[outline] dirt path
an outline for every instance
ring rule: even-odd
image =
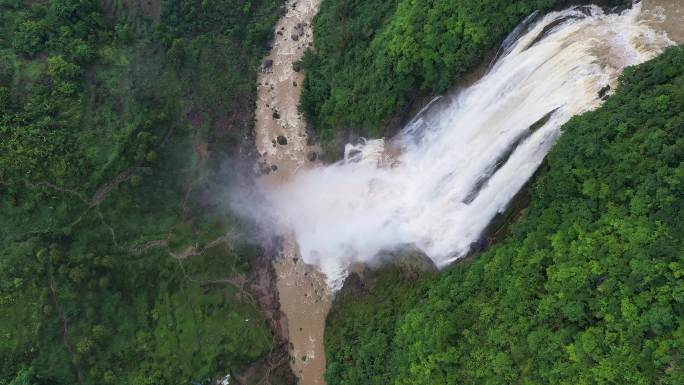
[[[261,156],[258,166],[263,173],[258,182],[268,188],[275,188],[299,169],[309,167],[314,164],[318,148],[307,143],[305,122],[297,110],[304,75],[294,70],[293,63],[299,60],[312,41],[311,22],[319,7],[320,0],[290,0],[286,2],[287,11],[277,24],[273,49],[263,61],[258,80],[258,97],[256,115],[256,147]],[[301,385],[324,385],[325,359],[323,341],[325,318],[330,307],[331,297],[323,276],[312,267],[304,264],[299,256],[298,247],[291,236],[284,240],[281,255],[273,263],[278,279],[277,284],[282,311],[287,318],[291,363],[294,373],[299,377]]]
[[[57,312],[59,319],[62,324],[62,342],[69,355],[72,366],[76,373],[79,384],[84,384],[84,375],[77,363],[78,362],[73,348],[69,342],[69,335],[68,320],[60,305],[58,292],[54,281],[50,278],[49,286],[51,299],[56,312]]]

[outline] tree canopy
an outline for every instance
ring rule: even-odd
[[[349,130],[361,135],[377,137],[387,135],[392,127],[391,120],[406,111],[419,96],[440,93],[451,87],[483,60],[488,51],[492,51],[514,27],[535,10],[543,12],[571,3],[566,0],[448,0],[425,1],[405,0],[327,0],[322,2],[321,9],[315,20],[314,47],[303,59],[306,77],[303,87],[300,107],[308,121],[325,142]],[[612,5],[623,5],[624,0],[605,0],[600,2]]]
[[[458,264],[439,276],[410,281],[379,277],[377,285],[364,296],[337,301],[329,318],[326,339],[329,384],[532,384],[684,384],[682,353],[684,344],[684,204],[680,198],[684,193],[684,47],[671,48],[659,58],[624,71],[618,91],[599,109],[574,118],[563,127],[563,135],[547,157],[548,166],[531,186],[532,202],[512,226],[508,237],[471,261]]]
[[[266,50],[281,2],[274,0],[245,2],[235,0],[154,2],[160,11],[132,12],[136,2],[123,3],[89,0],[57,0],[46,2],[0,0],[0,269],[0,384],[156,384],[201,383],[234,372],[270,353],[273,337],[245,284],[258,252],[244,241],[244,225],[218,207],[209,188],[237,171],[237,161],[252,144],[244,140],[252,130],[257,63]]]

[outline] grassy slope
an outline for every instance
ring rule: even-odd
[[[532,185],[532,203],[506,240],[480,255],[472,262],[456,266],[434,279],[416,284],[409,283],[381,285],[355,301],[337,301],[329,319],[326,340],[328,363],[328,384],[573,384],[684,384],[682,353],[684,346],[684,207],[680,198],[684,192],[684,48],[673,48],[660,58],[624,72],[619,90],[598,110],[572,119],[563,128],[564,134],[548,157],[549,169]],[[382,306],[389,297],[392,306]]]
[[[211,180],[224,180],[236,171],[234,164],[223,164],[224,159],[239,157],[252,126],[257,61],[265,51],[281,2],[269,0],[248,3],[230,0],[211,2],[162,2],[161,22],[157,25],[142,15],[132,16],[124,3],[108,4],[119,11],[105,15],[98,1],[54,0],[47,5],[17,0],[1,0],[0,9],[0,265],[0,383],[74,384],[155,384],[203,381],[212,376],[233,372],[269,352],[272,337],[249,294],[244,292],[239,278],[249,274],[256,250],[238,241],[203,248],[227,231],[239,236],[244,230],[235,220],[213,214],[217,210],[205,196]],[[180,262],[170,256],[193,246],[202,253]]]

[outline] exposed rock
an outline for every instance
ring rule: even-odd
[[[276,138],[278,145],[287,145],[288,142],[286,137],[282,135],[281,135]]]
[[[254,295],[257,302],[262,313],[275,333],[278,339],[282,341],[286,341],[288,336],[287,318],[281,312],[278,292],[276,284],[276,274],[270,260],[262,249],[259,256],[256,261],[255,269],[250,281],[250,290]]]
[[[337,295],[338,298],[344,298],[342,297],[353,298],[357,298],[362,296],[367,293],[367,289],[360,275],[356,272],[352,272],[347,276],[345,280],[342,288]]]
[[[257,109],[257,121],[255,127],[255,143],[261,153],[268,149],[266,159],[271,176],[265,179],[276,184],[288,179],[301,164],[312,165],[306,161],[307,152],[316,148],[302,146],[302,133],[306,130],[305,122],[297,112],[302,74],[298,74],[300,63],[292,64],[301,59],[302,47],[309,40],[300,34],[301,24],[308,28],[321,0],[299,1],[294,13],[290,7],[295,7],[294,0],[286,5],[283,18],[279,22],[274,39],[273,50],[268,54],[274,61],[270,70],[265,73],[259,72],[259,80],[267,85],[258,88]],[[289,238],[264,247],[280,247],[281,251],[269,250],[270,255],[281,255],[287,258],[276,258],[273,265],[278,278],[278,284],[273,290],[279,289],[280,308],[285,317],[290,316],[287,323],[291,330],[289,342],[293,372],[299,375],[301,384],[322,384],[325,370],[325,352],[323,346],[323,330],[325,318],[331,299],[315,292],[317,285],[325,285],[321,277],[310,278],[315,274],[310,272],[305,276],[308,267],[299,261],[294,262],[298,252]],[[255,380],[244,385],[268,385],[268,381],[262,381],[257,377],[250,377]],[[262,377],[269,372],[267,367],[261,366]],[[302,359],[303,354],[307,354],[306,363]],[[272,167],[277,163],[277,171]],[[277,385],[272,380],[269,385]]]
[[[524,49],[525,51],[538,43],[554,31],[558,26],[563,24],[571,20],[575,20],[581,18],[581,17],[574,15],[570,15],[566,16],[560,17],[546,25],[538,35]]]
[[[262,314],[275,334],[274,346],[271,352],[264,358],[254,363],[248,365],[238,370],[234,377],[235,382],[230,382],[241,385],[256,384],[272,385],[279,384],[297,384],[297,379],[290,365],[288,348],[292,348],[287,340],[288,334],[288,328],[287,319],[280,309],[280,303],[276,281],[276,273],[266,251],[261,249],[255,261],[255,268],[249,282],[249,290],[256,300]]]
[[[316,152],[314,151],[310,151],[307,155],[307,159],[311,162],[312,162],[316,161],[318,156]]]
[[[244,368],[234,378],[235,382],[229,384],[246,385],[260,384],[265,385],[275,385],[296,384],[297,380],[289,363],[289,355],[287,351],[287,344],[284,343],[274,348],[271,353],[259,361]],[[219,382],[214,383],[219,385]]]
[[[406,245],[404,246],[392,251],[386,251],[379,253],[377,260],[382,264],[388,263],[396,266],[407,272],[410,275],[419,274],[423,272],[435,272],[439,270],[431,259],[423,252],[412,245]]]
[[[586,16],[591,16],[592,12],[592,10],[591,6],[585,5],[581,5],[574,7],[575,8],[573,9],[581,12]]]
[[[611,87],[610,85],[606,85],[600,89],[598,93],[598,97],[604,100],[607,98],[608,94],[611,89]]]
[[[260,68],[261,72],[265,72],[264,73],[271,69],[273,65],[273,60],[269,59],[263,61]]]
[[[298,41],[300,37],[304,36],[305,31],[304,30],[304,29],[306,25],[302,23],[299,23],[295,25],[291,34],[291,39],[295,41]]]
[[[258,167],[258,173],[261,175],[268,174],[272,171],[271,169],[266,162],[259,162]]]
[[[381,252],[371,264],[358,264],[352,267],[350,272],[347,276],[342,287],[336,295],[328,319],[339,317],[340,304],[356,301],[374,291],[378,284],[387,279],[412,282],[423,277],[431,276],[438,273],[438,269],[430,259],[422,252],[411,245],[407,245],[397,250]]]

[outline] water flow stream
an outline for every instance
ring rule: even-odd
[[[304,261],[319,266],[333,288],[340,285],[351,263],[371,261],[379,251],[410,244],[425,252],[439,266],[444,266],[466,254],[495,215],[503,211],[512,198],[533,174],[561,133],[560,127],[573,116],[598,107],[604,95],[615,87],[623,68],[650,60],[674,42],[641,20],[641,5],[620,14],[605,14],[599,7],[585,6],[530,18],[529,24],[517,29],[517,38],[508,39],[488,73],[476,84],[432,103],[422,111],[392,140],[374,139],[347,146],[344,161],[300,172],[278,188],[266,193],[277,227],[285,233],[293,232]]]

